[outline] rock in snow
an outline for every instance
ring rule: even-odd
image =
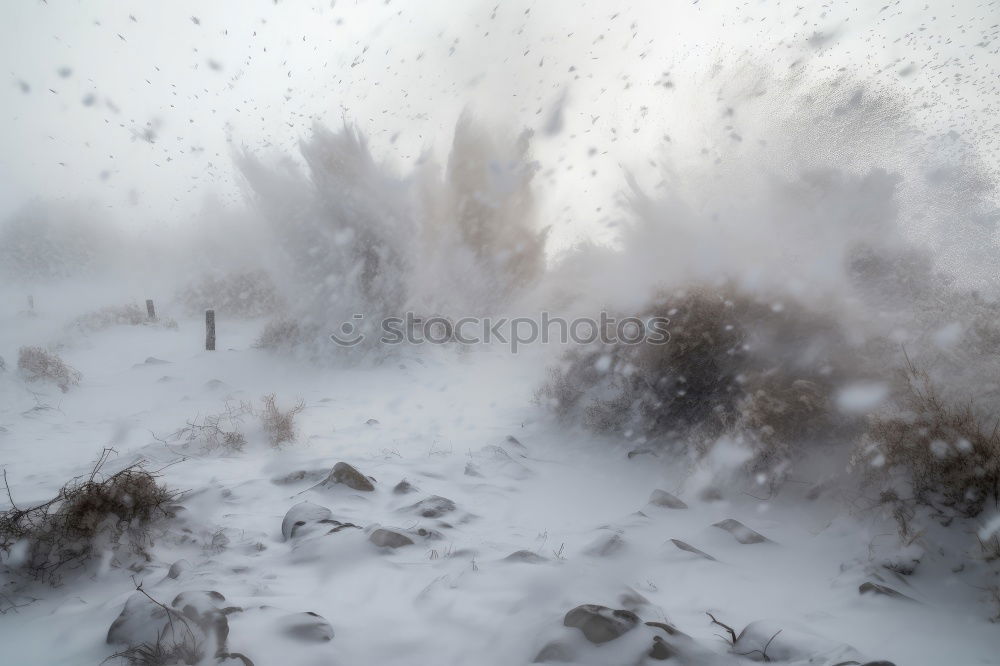
[[[614,610],[604,606],[593,604],[586,604],[577,607],[568,612],[564,619],[564,626],[578,628],[591,643],[600,644],[616,639],[635,628],[640,622],[640,618],[633,612],[626,610]]]
[[[378,547],[395,549],[415,543],[410,537],[400,532],[383,528],[378,528],[369,535],[369,540]]]
[[[354,467],[344,462],[337,462],[323,485],[342,484],[356,491],[367,492],[374,491],[374,486],[369,478],[365,476]]]
[[[310,523],[316,523],[323,520],[332,518],[332,512],[326,507],[315,504],[307,501],[304,501],[290,508],[283,519],[281,528],[283,537],[286,541],[295,536],[296,531]]]
[[[734,519],[727,519],[714,524],[713,526],[724,530],[732,534],[740,544],[771,543],[771,540],[767,538]]]
[[[405,479],[402,479],[393,489],[393,493],[398,495],[407,494],[414,492],[417,490],[414,486]]]
[[[717,561],[715,558],[701,550],[679,539],[670,539],[671,543],[679,549],[696,555],[707,560],[713,561]]]
[[[400,510],[406,512],[414,513],[425,518],[438,518],[455,510],[457,505],[451,500],[442,496],[433,495]]]
[[[677,497],[663,490],[657,489],[652,492],[648,502],[655,506],[673,509],[687,509],[688,505]]]
[[[916,602],[916,600],[890,587],[880,584],[872,582],[866,582],[859,586],[859,593],[863,595],[870,594],[880,596],[884,596],[895,599],[911,602]]]
[[[106,639],[107,644],[126,645],[137,645],[145,643],[155,642],[163,627],[168,624],[168,610],[154,602],[142,592],[136,591],[127,600],[121,612],[109,628]]]
[[[321,616],[313,612],[303,612],[284,616],[278,620],[277,625],[280,631],[288,637],[307,642],[327,642],[333,639],[335,634],[331,625]]]

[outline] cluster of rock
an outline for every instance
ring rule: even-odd
[[[154,657],[160,660],[151,663],[215,664],[229,666],[254,666],[253,660],[237,648],[230,648],[230,625],[234,622],[247,622],[256,627],[267,627],[275,640],[282,640],[303,648],[332,641],[334,629],[324,618],[314,612],[291,612],[270,606],[244,608],[227,604],[224,596],[216,591],[192,590],[181,592],[168,604],[156,599],[140,587],[126,602],[123,609],[108,631],[106,643],[119,647],[118,655],[133,663],[146,663],[140,659]]]
[[[650,664],[665,661],[678,666],[721,666],[736,663],[733,656],[742,656],[750,661],[780,663],[797,666],[894,666],[886,661],[863,662],[856,650],[847,645],[832,642],[795,626],[780,626],[770,621],[752,622],[733,638],[728,654],[721,654],[698,641],[666,621],[645,621],[635,612],[645,605],[640,597],[637,610],[615,609],[597,604],[584,604],[571,609],[563,617],[564,636],[544,644],[532,663],[577,663],[586,664],[609,663]]]
[[[707,666],[733,663],[733,657],[798,665],[863,664],[854,648],[817,637],[806,630],[765,621],[751,622],[739,634],[725,626],[732,638],[727,653],[696,639],[664,619],[644,620],[639,614],[652,610],[647,600],[633,590],[618,600],[626,609],[585,603],[569,610],[563,618],[561,634],[541,644],[533,663],[619,663],[640,664],[667,661],[673,664]],[[257,635],[261,629],[301,649],[333,641],[334,629],[322,616],[309,612],[292,612],[268,606],[245,608],[227,604],[224,596],[216,591],[191,590],[178,593],[169,604],[157,600],[140,587],[129,599],[107,634],[107,642],[121,647],[120,656],[148,654],[150,650],[181,663],[207,663],[254,666],[250,657],[230,644],[230,624],[247,621]],[[281,522],[281,537],[296,550],[318,544],[353,544],[351,548],[372,548],[384,553],[445,537],[439,532],[471,517],[460,511],[454,500],[432,494],[395,510],[411,526],[403,528],[375,524],[363,526],[336,517],[330,508],[305,500],[290,507]],[[303,472],[276,479],[275,483],[315,482],[311,490],[329,492],[374,493],[377,481],[346,462],[338,462],[327,475]],[[775,542],[731,517],[713,524],[744,546],[772,548]],[[528,469],[501,447],[485,447],[478,461],[515,479]],[[605,527],[601,536],[582,552],[589,557],[613,557],[628,548],[621,531]],[[686,510],[685,501],[665,491],[654,490],[645,510]],[[506,563],[543,564],[551,560],[536,552],[520,549],[503,558]],[[886,585],[869,582],[861,586],[859,593],[909,599]],[[717,558],[677,538],[669,540],[677,549],[711,562]],[[404,496],[421,492],[405,478],[392,488],[393,495]],[[167,578],[178,579],[183,575],[185,561],[173,564]],[[480,476],[478,466],[466,467],[466,476]],[[868,662],[862,666],[893,666],[887,662]]]

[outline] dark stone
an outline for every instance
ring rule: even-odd
[[[168,610],[154,602],[144,594],[137,591],[128,598],[121,612],[110,627],[106,639],[107,644],[130,645],[137,645],[145,643],[154,643],[164,627],[169,627]]]
[[[668,660],[678,655],[675,649],[671,646],[660,636],[653,636],[653,644],[648,654],[649,657],[655,660]]]
[[[863,595],[866,594],[872,594],[884,596],[900,600],[904,600],[910,602],[916,602],[916,600],[890,587],[876,583],[870,582],[866,582],[859,586],[859,593]]]
[[[374,490],[374,486],[369,478],[365,476],[354,467],[344,462],[338,462],[333,468],[328,477],[325,483],[332,484],[342,484],[354,490],[364,492],[370,492]]]
[[[225,653],[229,630],[227,615],[242,610],[234,607],[222,608],[226,597],[215,591],[185,591],[177,595],[170,606],[178,610],[188,620],[200,629],[205,637],[214,636],[216,643],[216,654]]]
[[[455,504],[452,500],[439,496],[435,495],[424,499],[410,506],[404,508],[402,511],[410,512],[414,512],[425,518],[438,518],[457,509]]]
[[[660,489],[656,489],[652,493],[649,499],[649,503],[656,506],[674,509],[687,509],[688,505],[677,497]]]
[[[188,560],[184,559],[181,559],[174,562],[170,567],[166,576],[168,578],[173,579],[177,579],[182,575],[184,571],[189,570],[192,566]]]
[[[681,550],[694,554],[711,561],[718,561],[714,557],[683,541],[678,539],[670,539],[671,543]]]
[[[369,540],[375,545],[380,547],[393,549],[414,544],[413,540],[404,534],[391,530],[380,528],[372,532],[369,536]]]
[[[399,482],[393,489],[393,493],[398,495],[407,494],[411,493],[416,491],[416,488],[405,479]]]
[[[767,538],[734,519],[726,519],[712,525],[724,530],[732,534],[737,541],[742,544],[770,543],[771,541]]]
[[[286,616],[280,619],[278,623],[284,635],[306,642],[327,642],[333,639],[334,631],[331,625],[321,616],[313,612],[303,612]]]
[[[626,610],[614,610],[600,605],[586,604],[577,607],[568,612],[564,619],[564,626],[578,628],[591,643],[600,644],[616,639],[636,627],[640,622],[640,618],[633,612]]]

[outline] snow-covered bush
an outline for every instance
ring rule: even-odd
[[[68,365],[56,354],[36,346],[28,346],[19,349],[18,366],[19,370],[26,381],[46,381],[54,383],[64,392],[68,391],[70,387],[78,384],[82,376],[79,372]]]
[[[669,340],[663,345],[652,342],[603,344],[571,350],[560,367],[552,368],[549,382],[538,391],[538,400],[552,407],[561,418],[582,423],[596,431],[614,434],[654,447],[689,449],[704,455],[723,434],[739,434],[752,453],[748,466],[751,471],[780,477],[795,457],[796,447],[830,441],[852,424],[832,405],[832,392],[847,368],[846,344],[836,323],[789,300],[763,299],[727,284],[696,286],[662,296],[639,316],[668,319]]]

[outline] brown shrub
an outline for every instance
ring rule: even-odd
[[[83,566],[101,546],[109,544],[118,551],[124,538],[132,552],[142,553],[149,538],[148,527],[157,518],[171,515],[168,505],[177,495],[157,483],[156,476],[145,470],[140,462],[104,478],[100,471],[111,451],[106,450],[91,474],[83,480],[74,480],[63,486],[55,497],[41,504],[23,509],[15,505],[0,514],[0,551],[9,555],[17,543],[26,542],[28,548],[16,567],[31,578],[57,584],[63,572]]]
[[[837,322],[786,300],[780,304],[751,296],[728,284],[717,286],[700,286],[658,298],[640,317],[668,319],[668,343],[608,344],[569,351],[562,366],[551,371],[549,381],[535,394],[538,400],[549,405],[564,419],[581,420],[587,427],[600,432],[630,435],[632,439],[665,445],[681,442],[703,453],[723,434],[734,431],[747,435],[756,454],[749,466],[769,469],[791,457],[794,446],[805,441],[826,441],[850,425],[832,406],[831,395],[847,364],[846,345]]]
[[[269,438],[271,445],[277,447],[284,443],[292,442],[296,439],[295,416],[304,410],[304,404],[301,400],[288,410],[282,411],[277,405],[274,393],[262,397],[263,408],[259,416],[262,425]]]
[[[256,348],[274,352],[290,352],[310,339],[310,335],[306,333],[306,327],[301,326],[297,321],[286,319],[279,319],[268,322],[253,346]]]
[[[985,423],[972,402],[959,403],[944,399],[927,372],[907,360],[907,364],[900,372],[891,408],[871,418],[867,434],[855,456],[855,465],[863,466],[867,480],[882,489],[883,503],[912,501],[917,504],[931,506],[947,515],[966,517],[978,516],[987,506],[997,507],[1000,503],[1000,433],[996,423]]]
[[[304,408],[304,404],[301,400],[287,410],[283,410],[278,407],[274,393],[261,397],[262,406],[258,410],[252,402],[227,403],[223,412],[189,420],[186,426],[174,432],[160,442],[180,441],[185,448],[197,443],[204,452],[222,451],[233,453],[243,452],[248,440],[242,431],[244,419],[248,417],[255,417],[259,422],[271,445],[276,447],[296,440],[295,418]]]
[[[30,346],[19,348],[18,368],[27,381],[46,381],[54,383],[64,392],[68,391],[70,387],[79,384],[81,377],[80,373],[68,365],[56,354],[45,350],[40,347]]]

